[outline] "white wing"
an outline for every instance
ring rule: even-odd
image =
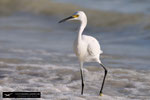
[[[85,39],[88,44],[87,49],[88,52],[90,56],[96,56],[102,54],[103,52],[100,47],[100,45],[98,41],[93,37],[85,35],[83,35],[83,39]]]

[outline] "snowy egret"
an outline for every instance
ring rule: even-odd
[[[100,54],[104,53],[103,52],[100,47],[100,44],[99,43],[94,37],[86,35],[82,35],[83,32],[87,24],[87,18],[84,12],[82,11],[78,11],[76,12],[71,16],[64,19],[60,21],[59,22],[59,23],[64,22],[68,20],[77,20],[81,22],[80,26],[76,40],[74,42],[74,51],[76,55],[77,56],[80,63],[80,67],[81,79],[82,88],[81,90],[81,94],[83,94],[84,87],[83,74],[83,63],[86,62],[98,62],[102,67],[105,71],[104,70],[104,75],[102,84],[100,90],[99,95],[102,96],[102,92],[105,80],[107,74],[107,70],[103,64],[102,63],[100,59]]]

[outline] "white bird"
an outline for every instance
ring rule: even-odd
[[[76,12],[71,16],[64,19],[60,21],[59,22],[59,23],[64,22],[68,20],[76,20],[80,21],[80,26],[76,40],[74,42],[74,51],[76,55],[77,56],[80,63],[81,80],[82,87],[81,92],[82,95],[83,93],[84,88],[83,73],[83,63],[86,62],[98,62],[103,68],[105,70],[104,75],[103,81],[101,87],[99,94],[101,96],[102,96],[102,92],[105,80],[107,74],[107,70],[103,64],[102,63],[100,59],[100,54],[104,53],[103,52],[100,47],[100,44],[99,43],[94,37],[86,35],[82,35],[83,32],[87,24],[87,18],[84,12],[82,11],[78,11]]]

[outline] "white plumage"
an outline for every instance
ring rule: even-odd
[[[95,38],[87,35],[83,35],[81,36],[81,40],[79,43],[77,38],[74,42],[74,51],[79,60],[79,61],[86,62],[91,62],[89,61],[95,62],[99,62],[99,58],[101,53],[103,53],[103,51],[102,51],[98,42]]]
[[[102,92],[105,80],[105,78],[107,74],[107,70],[101,62],[100,59],[100,54],[104,53],[103,52],[100,47],[100,44],[99,43],[94,37],[86,35],[82,35],[83,32],[87,24],[87,18],[84,12],[82,11],[78,11],[71,16],[64,19],[59,22],[59,23],[63,22],[67,20],[76,20],[80,21],[81,24],[80,25],[77,37],[75,41],[74,42],[74,51],[76,55],[77,56],[80,63],[81,80],[82,87],[81,94],[83,94],[84,87],[83,74],[83,63],[86,62],[97,62],[102,66],[105,71],[103,80],[99,95],[102,96]]]

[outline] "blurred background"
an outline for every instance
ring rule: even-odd
[[[11,0],[0,0],[0,92],[9,91],[42,91],[42,99],[51,99],[55,98],[59,100],[66,98],[67,99],[73,98],[76,100],[85,99],[89,98],[95,100],[100,99],[97,96],[103,76],[103,70],[99,68],[99,65],[94,63],[85,63],[85,79],[87,87],[86,86],[85,96],[80,96],[80,77],[78,61],[73,52],[73,42],[76,37],[79,24],[78,22],[73,23],[71,22],[67,22],[62,24],[58,24],[58,21],[73,14],[75,11],[82,10],[87,14],[88,20],[88,24],[83,34],[94,36],[100,42],[103,52],[101,59],[104,64],[108,67],[109,72],[104,90],[106,94],[106,100],[118,99],[119,100],[126,99],[146,100],[150,99],[150,48],[150,0],[81,0]]]

